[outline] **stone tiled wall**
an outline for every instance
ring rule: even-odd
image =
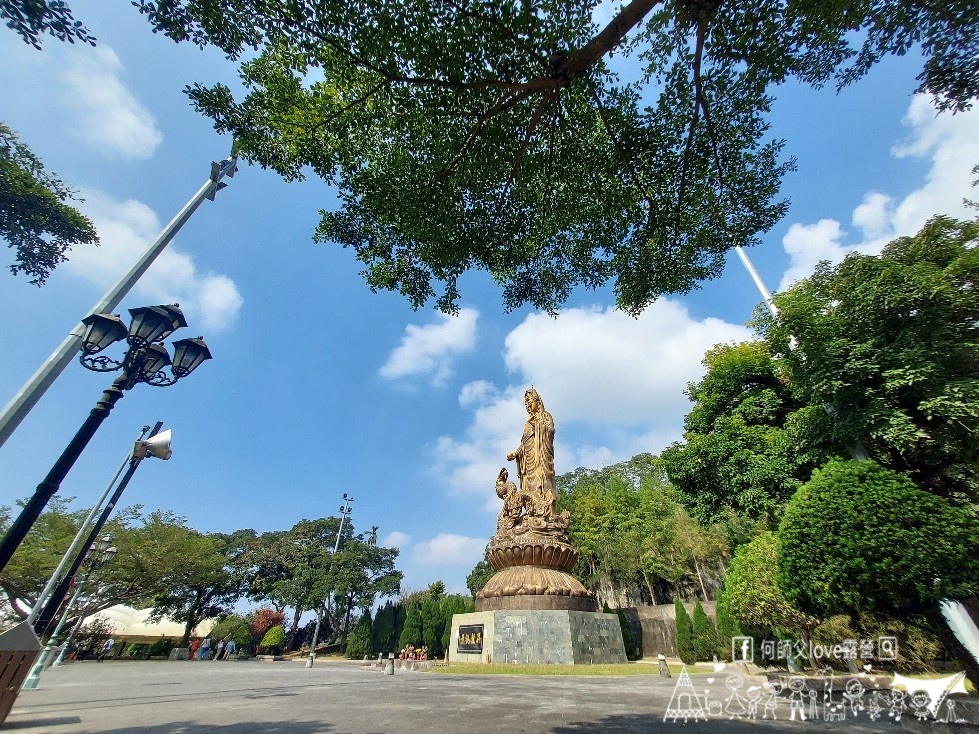
[[[498,610],[453,616],[452,639],[450,643],[450,660],[457,661],[529,664],[584,664],[627,661],[617,615],[591,612],[538,610]],[[482,655],[457,653],[457,645],[459,625],[484,624],[484,649]]]
[[[619,620],[616,614],[570,612],[572,642],[575,653],[575,662],[585,664],[615,662],[627,662]]]
[[[675,607],[672,603],[667,605],[645,606],[638,607],[636,611],[642,628],[643,650],[644,657],[655,658],[657,654],[663,654],[669,657],[677,657],[675,640],[676,636]],[[702,602],[703,608],[713,622],[716,618],[716,601]],[[694,603],[683,603],[692,619],[694,608]]]

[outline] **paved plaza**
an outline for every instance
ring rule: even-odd
[[[517,733],[583,734],[589,732],[733,732],[882,732],[901,732],[901,725],[856,720],[837,723],[788,721],[788,704],[783,702],[776,721],[716,720],[685,723],[663,722],[678,678],[664,679],[657,676],[595,677],[469,675],[401,671],[390,677],[352,662],[320,661],[310,670],[300,662],[109,662],[78,662],[45,672],[38,689],[22,692],[2,731],[54,734],[123,734],[274,732],[284,734],[470,734]],[[717,694],[726,694],[718,680]]]

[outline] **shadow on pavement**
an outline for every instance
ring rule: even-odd
[[[585,722],[570,722],[551,729],[551,734],[647,734],[651,732],[669,732],[675,729],[678,734],[689,734],[722,732],[726,734],[757,734],[766,730],[779,731],[810,731],[817,726],[824,732],[838,731],[848,734],[887,732],[901,732],[901,726],[882,722],[843,722],[834,725],[819,721],[809,722],[781,720],[737,720],[715,719],[685,722],[681,719],[677,721],[664,721],[663,714],[629,714],[608,716],[597,721]]]
[[[98,729],[99,734],[244,734],[266,732],[274,732],[278,734],[328,734],[336,731],[336,727],[330,723],[315,721],[296,722],[280,721],[242,721],[225,725],[205,724],[189,721],[175,721],[164,724],[141,726],[131,726],[109,729]],[[32,722],[37,724],[42,722]]]
[[[63,716],[55,717],[41,718],[17,721],[8,720],[3,726],[3,731],[18,729],[24,729],[34,727],[48,727],[81,723],[81,718],[77,716]]]

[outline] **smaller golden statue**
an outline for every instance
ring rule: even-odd
[[[508,481],[508,472],[506,468],[501,468],[496,483],[496,492],[498,497],[503,500],[504,504],[499,514],[496,535],[493,537],[509,537],[513,535],[520,518],[523,514],[526,497],[523,493],[519,492],[515,484]]]

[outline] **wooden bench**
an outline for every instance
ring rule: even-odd
[[[30,622],[25,621],[0,634],[0,725],[5,721],[16,700],[22,685],[28,676],[41,650],[41,645]]]

